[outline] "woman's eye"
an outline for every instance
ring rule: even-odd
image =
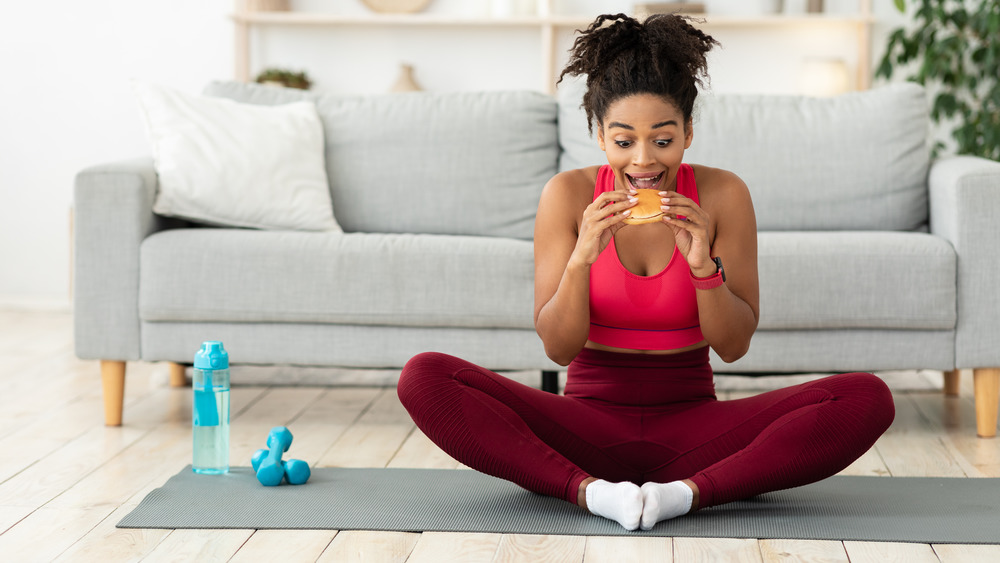
[[[623,149],[628,147],[632,145],[632,141],[624,140],[618,140],[620,141],[615,141],[616,145]]]
[[[672,143],[672,139],[667,139],[665,140],[659,140],[655,141],[656,145],[659,147],[664,148],[668,146]]]

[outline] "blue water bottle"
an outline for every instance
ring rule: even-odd
[[[230,378],[228,354],[224,349],[221,341],[206,341],[195,355],[194,360],[192,383],[193,391],[193,471],[200,474],[223,474],[229,471],[229,423],[230,401]]]

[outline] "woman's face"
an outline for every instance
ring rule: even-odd
[[[676,173],[682,161],[684,150],[690,146],[693,136],[691,122],[685,125],[683,115],[675,105],[658,96],[650,94],[637,94],[617,100],[610,105],[598,130],[598,138],[601,150],[605,151],[608,161],[614,172],[619,190],[628,186],[640,189],[674,190],[676,185]]]

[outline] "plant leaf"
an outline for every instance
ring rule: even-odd
[[[1000,40],[1000,0],[922,0],[912,3],[911,25],[894,30],[887,38],[886,50],[875,74],[890,79],[896,70],[906,70],[910,75],[908,79],[924,85],[934,94],[930,109],[933,121],[943,125],[948,120],[953,145],[946,146],[939,142],[933,147],[936,154],[946,150],[994,159],[1000,158]],[[904,0],[893,0],[897,9],[904,13],[909,3]]]

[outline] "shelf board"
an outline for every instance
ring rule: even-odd
[[[233,14],[232,20],[249,24],[272,25],[358,25],[381,26],[460,26],[537,27],[547,23],[555,25],[552,18],[524,17],[498,19],[461,17],[460,16],[411,14],[361,15],[350,15],[312,12],[250,12]]]
[[[238,23],[253,25],[329,26],[344,25],[373,26],[405,26],[448,27],[452,26],[507,27],[535,27],[584,28],[591,24],[594,18],[575,16],[530,16],[507,18],[481,18],[428,14],[345,15],[328,13],[287,11],[283,12],[249,12],[232,14],[231,18]],[[747,27],[846,24],[863,25],[875,22],[871,16],[855,15],[844,15],[804,14],[789,16],[784,15],[738,16],[712,15],[693,15],[706,21],[704,25],[711,27]]]
[[[870,16],[856,15],[836,15],[814,14],[786,15],[737,16],[715,15],[703,14],[694,16],[705,20],[705,25],[724,27],[785,26],[814,25],[824,25],[828,24],[841,25],[847,24],[860,25],[874,23],[874,18]]]

